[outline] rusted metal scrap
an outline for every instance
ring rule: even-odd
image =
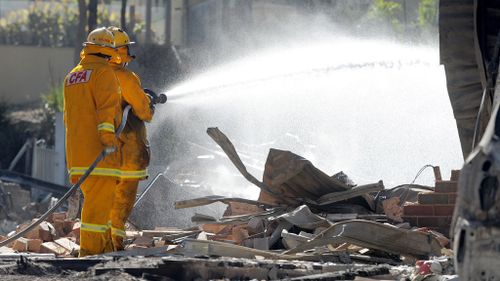
[[[328,176],[328,175],[315,167],[311,162],[304,158],[289,151],[285,151],[276,149],[270,149],[265,166],[265,169],[262,183],[249,173],[237,153],[235,148],[229,139],[217,128],[208,128],[207,133],[222,149],[240,172],[245,178],[260,188],[261,192],[258,201],[278,205],[285,205],[291,207],[297,207],[305,203],[311,205],[319,209],[328,209],[329,203],[336,203],[340,201],[330,202],[323,198],[323,202],[318,200],[329,193],[330,199],[335,199],[333,193],[351,191],[351,187],[337,178]],[[368,209],[374,211],[375,205],[373,198],[364,191],[357,194],[355,189],[351,192],[340,194],[344,197],[341,202],[344,202],[363,206]],[[380,182],[369,186],[375,191],[383,189],[383,184]],[[355,193],[354,197],[345,195]]]

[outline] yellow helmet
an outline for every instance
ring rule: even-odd
[[[130,38],[126,32],[120,28],[113,26],[106,28],[113,34],[114,38],[114,43],[117,49],[118,57],[111,60],[110,62],[117,64],[128,63],[134,59],[135,59],[135,56],[130,54],[129,45],[136,43],[132,41],[131,43]]]
[[[105,28],[106,27],[102,27],[92,30],[89,34],[85,43],[84,41],[84,46],[91,45],[95,45],[104,47],[115,48],[114,37],[113,33]]]
[[[114,36],[114,41],[115,47],[119,48],[117,47],[127,46],[136,42],[130,42],[130,38],[126,32],[122,29],[114,26],[111,26],[107,28]]]

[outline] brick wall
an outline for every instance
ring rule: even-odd
[[[456,194],[458,189],[458,181],[459,171],[453,170],[450,180],[445,180],[437,179],[435,183],[435,192],[427,192],[418,194],[418,204],[405,205],[403,209],[403,217],[404,221],[409,222],[412,226],[421,227],[426,227],[430,229],[435,230],[449,237],[450,226],[451,224],[456,198]]]

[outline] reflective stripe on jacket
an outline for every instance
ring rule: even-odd
[[[149,144],[147,137],[144,121],[150,121],[152,118],[152,112],[150,106],[150,101],[143,91],[139,77],[133,72],[119,65],[114,65],[115,73],[118,79],[122,92],[122,106],[131,105],[133,114],[129,115],[126,126],[120,138],[123,143],[122,148],[122,165],[120,169],[122,170],[122,179],[126,180],[137,179],[143,179],[147,177],[147,173],[146,169],[149,164],[150,156]]]
[[[66,150],[67,166],[72,182],[76,182],[79,177],[86,171],[106,145],[111,145],[115,140],[114,132],[121,122],[121,91],[115,74],[105,58],[92,55],[84,55],[80,62],[66,77],[64,81],[64,120],[66,128]],[[91,176],[103,176],[120,177],[119,171],[121,163],[120,153],[116,152],[107,156],[97,167]]]

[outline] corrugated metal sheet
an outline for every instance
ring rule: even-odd
[[[32,177],[46,181],[51,182],[55,182],[57,154],[57,152],[52,149],[45,148],[39,147],[35,147],[33,150],[32,175]]]

